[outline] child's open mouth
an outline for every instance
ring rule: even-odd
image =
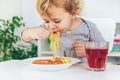
[[[55,33],[59,32],[61,34],[65,31],[63,30],[59,30],[52,32]]]

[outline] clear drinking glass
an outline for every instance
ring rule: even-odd
[[[110,43],[106,41],[104,42],[86,42],[85,44],[86,58],[87,56],[88,69],[94,71],[104,71],[106,67],[106,60],[108,52],[109,44]]]

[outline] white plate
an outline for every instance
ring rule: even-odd
[[[39,59],[51,59],[53,57],[35,57],[37,58],[33,58],[25,59],[24,62],[28,64],[32,67],[36,69],[47,71],[51,71],[62,70],[69,68],[70,66],[81,61],[80,59],[68,57],[72,60],[72,63],[66,64],[53,64],[49,65],[51,64],[48,65],[44,64],[46,65],[42,64],[41,65],[37,64],[32,64],[33,61]]]

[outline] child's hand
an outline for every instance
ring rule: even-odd
[[[46,39],[50,34],[50,32],[44,28],[38,27],[40,28],[35,28],[34,32],[31,34],[31,38],[34,40],[38,40],[42,41]],[[32,36],[32,34],[33,34],[33,35]]]
[[[22,37],[25,42],[31,42],[33,40],[40,40],[41,41],[47,38],[50,34],[50,32],[44,28],[42,27],[39,27],[35,28],[28,28],[23,31]]]
[[[76,41],[73,46],[74,46],[75,52],[78,57],[84,57],[85,55],[85,47],[84,42]]]

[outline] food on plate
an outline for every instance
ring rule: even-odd
[[[53,62],[52,61],[48,59],[43,59],[45,60],[35,60],[31,63],[36,64],[53,64]]]
[[[58,32],[54,33],[53,32],[50,36],[51,43],[50,44],[52,51],[53,58],[55,58],[55,52],[58,52],[60,49],[60,33]]]
[[[41,59],[35,60],[31,63],[34,64],[67,64],[72,62],[72,60],[70,58],[66,57],[60,57],[58,58],[57,56],[56,58],[48,59]]]
[[[73,60],[67,57],[60,57],[60,58],[64,64],[71,63],[72,61]]]

